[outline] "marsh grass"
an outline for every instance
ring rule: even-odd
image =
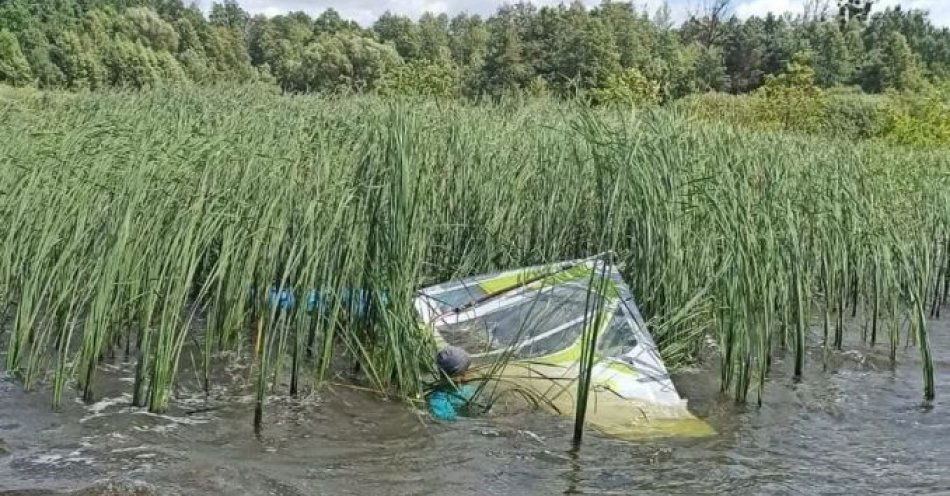
[[[611,250],[652,327],[663,355],[672,367],[699,360],[708,336],[716,341],[723,390],[744,401],[751,391],[759,402],[776,355],[792,354],[790,369],[799,377],[810,364],[808,348],[842,349],[851,315],[867,316],[862,338],[895,354],[901,340],[920,347],[925,398],[935,395],[926,319],[947,302],[950,283],[950,158],[944,153],[747,132],[689,120],[664,110],[631,115],[551,103],[499,107],[354,98],[284,97],[253,87],[94,94],[0,101],[0,308],[3,312],[4,367],[30,388],[49,381],[55,406],[72,385],[89,401],[95,396],[98,363],[118,349],[137,363],[132,402],[159,412],[168,406],[184,344],[193,339],[201,349],[202,379],[208,389],[219,352],[235,350],[254,356],[258,427],[270,392],[300,394],[330,379],[345,362],[372,388],[405,398],[418,397],[431,373],[432,341],[416,321],[410,301],[418,287],[457,276],[576,258]],[[292,291],[298,304],[288,309],[268,301],[269,289]],[[315,312],[306,305],[310,291],[319,296]]]

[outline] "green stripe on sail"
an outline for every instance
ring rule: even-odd
[[[585,264],[583,265],[579,265],[570,269],[558,272],[550,276],[536,282],[535,282],[528,286],[533,289],[538,288],[554,286],[560,284],[591,276],[591,268]]]
[[[488,294],[498,293],[510,288],[516,287],[544,274],[545,270],[525,270],[521,271],[510,272],[478,283],[479,287]]]
[[[552,267],[530,270],[517,271],[508,273],[479,282],[478,286],[484,291],[489,294],[497,293],[524,285],[533,289],[557,285],[590,276],[591,268],[584,263],[570,269],[557,271]],[[549,276],[544,278],[544,274],[554,272]],[[528,284],[528,282],[539,278],[543,278]]]

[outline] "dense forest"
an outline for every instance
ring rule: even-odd
[[[291,92],[359,92],[402,93],[444,96],[499,96],[514,92],[535,95],[614,97],[650,101],[670,101],[692,93],[716,91],[740,94],[758,89],[773,77],[788,73],[792,62],[808,67],[816,87],[855,86],[869,93],[943,86],[950,77],[950,29],[934,26],[926,12],[891,8],[845,22],[818,2],[801,14],[740,19],[730,14],[728,0],[721,0],[675,27],[668,8],[646,13],[628,3],[605,1],[595,9],[576,4],[537,8],[527,2],[503,7],[492,16],[425,14],[416,20],[387,12],[367,28],[345,19],[331,8],[314,18],[300,11],[276,17],[251,16],[232,0],[214,4],[208,13],[177,0],[0,0],[0,82],[10,85],[73,89],[150,86],[167,83],[266,82]]]

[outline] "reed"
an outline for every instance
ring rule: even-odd
[[[206,389],[224,351],[253,356],[259,426],[271,392],[302,394],[326,380],[338,362],[376,389],[409,399],[421,393],[431,371],[432,342],[416,322],[410,303],[417,287],[456,276],[613,252],[653,329],[658,344],[671,367],[699,361],[709,337],[716,342],[723,390],[744,401],[751,392],[759,402],[777,353],[792,353],[791,372],[798,378],[811,363],[807,353],[823,335],[828,354],[849,345],[851,314],[868,319],[870,345],[889,340],[893,358],[901,337],[920,346],[925,397],[935,394],[926,319],[946,303],[950,281],[950,158],[947,153],[757,133],[692,121],[666,109],[633,114],[548,102],[506,106],[281,96],[253,87],[103,93],[0,102],[0,305],[5,370],[19,376],[27,388],[49,379],[55,406],[72,385],[88,400],[95,396],[98,366],[106,355],[124,351],[137,363],[132,402],[159,412],[168,407],[183,350],[194,345]],[[285,308],[267,295],[292,292],[296,304]],[[596,338],[591,338],[585,357],[595,360]]]

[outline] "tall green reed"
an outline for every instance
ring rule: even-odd
[[[183,350],[199,354],[201,383],[207,391],[232,352],[252,358],[259,425],[270,393],[304,394],[342,371],[396,396],[415,397],[431,368],[431,341],[415,321],[410,303],[417,287],[452,277],[613,251],[671,367],[701,360],[711,337],[720,367],[722,389],[743,401],[751,390],[759,402],[776,357],[790,349],[792,374],[800,378],[812,362],[807,352],[823,342],[828,355],[866,338],[871,346],[886,341],[893,359],[902,336],[920,346],[926,397],[931,397],[933,372],[926,323],[947,300],[950,273],[947,156],[940,153],[739,131],[723,126],[696,123],[666,110],[631,114],[552,103],[497,107],[356,98],[282,97],[255,87],[84,94],[43,104],[31,100],[0,109],[0,283],[4,368],[32,387],[49,377],[55,405],[71,384],[92,400],[100,363],[118,350],[136,363],[133,403],[158,411],[169,407]],[[292,292],[297,304],[286,309],[269,301],[270,290]],[[868,330],[851,334],[851,315],[862,315]]]

